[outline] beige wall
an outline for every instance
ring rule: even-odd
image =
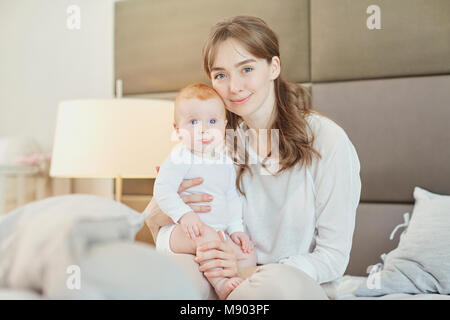
[[[33,137],[41,146],[44,152],[50,153],[52,148],[57,106],[60,100],[79,98],[113,98],[113,24],[114,0],[0,0],[0,7],[0,129],[0,136],[19,135]],[[112,190],[112,182],[108,179],[93,181],[85,180],[74,181],[74,192],[98,193],[108,195]],[[81,28],[77,30],[69,30],[66,25],[68,16],[67,7],[74,4],[79,6],[81,15]],[[55,186],[55,194],[66,193],[69,189],[68,181],[57,179]]]

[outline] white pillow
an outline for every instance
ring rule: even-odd
[[[361,284],[355,292],[355,296],[379,296],[394,293],[406,293],[410,294],[431,293],[450,294],[450,196],[435,194],[415,186],[414,193],[415,203],[411,220],[407,228],[402,234],[398,247],[387,254],[384,260],[384,266],[378,271],[368,277],[368,281]]]

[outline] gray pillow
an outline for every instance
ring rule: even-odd
[[[415,186],[414,193],[415,203],[411,220],[406,230],[402,233],[398,247],[387,254],[384,259],[384,263],[379,270],[369,275],[367,281],[362,283],[355,292],[355,296],[380,296],[393,293],[403,293],[414,294],[429,293],[450,294],[450,196],[435,194]]]

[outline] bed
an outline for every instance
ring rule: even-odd
[[[335,287],[325,288],[327,294],[330,299],[335,300],[450,300],[450,296],[448,295],[432,293],[424,294],[415,294],[397,293],[387,294],[382,296],[376,297],[369,297],[355,296],[354,292],[363,282],[367,281],[367,277],[357,276],[345,275],[336,285]]]

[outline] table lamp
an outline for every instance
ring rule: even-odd
[[[176,142],[172,137],[173,131],[173,101],[149,99],[126,99],[88,100],[78,100],[64,101],[60,103],[58,109],[50,174],[51,177],[72,178],[115,178],[115,200],[121,203],[122,187],[122,178],[155,178],[157,173],[155,168],[160,165],[169,154]]]

